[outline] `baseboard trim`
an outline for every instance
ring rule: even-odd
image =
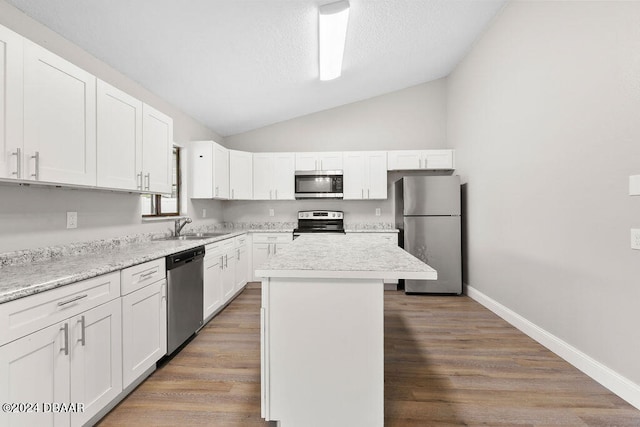
[[[550,350],[620,397],[638,409],[640,409],[640,386],[587,355],[569,344],[484,294],[471,286],[466,285],[467,295],[524,333]]]

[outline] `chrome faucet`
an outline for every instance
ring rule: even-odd
[[[187,217],[185,218],[180,218],[175,220],[174,235],[175,237],[180,236],[180,233],[182,229],[183,229],[185,225],[192,222],[191,218]],[[184,222],[181,221],[184,220]]]

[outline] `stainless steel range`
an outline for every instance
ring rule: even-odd
[[[345,233],[344,226],[344,213],[341,211],[315,210],[311,211],[298,211],[298,226],[294,231],[293,235],[294,239],[298,237],[302,234],[311,233]]]

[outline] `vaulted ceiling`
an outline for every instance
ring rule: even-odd
[[[318,26],[317,7],[333,0],[7,0],[7,1],[190,115],[224,137],[296,117],[365,99],[446,76],[458,64],[507,0],[350,0],[350,14],[342,76],[333,81],[319,82],[317,42]]]

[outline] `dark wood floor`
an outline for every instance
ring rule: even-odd
[[[387,292],[385,296],[385,426],[640,426],[640,412],[468,297],[407,296],[400,292]],[[260,418],[259,329],[260,284],[251,284],[245,291],[203,329],[200,334],[169,362],[157,371],[102,420],[100,426],[269,426]]]

